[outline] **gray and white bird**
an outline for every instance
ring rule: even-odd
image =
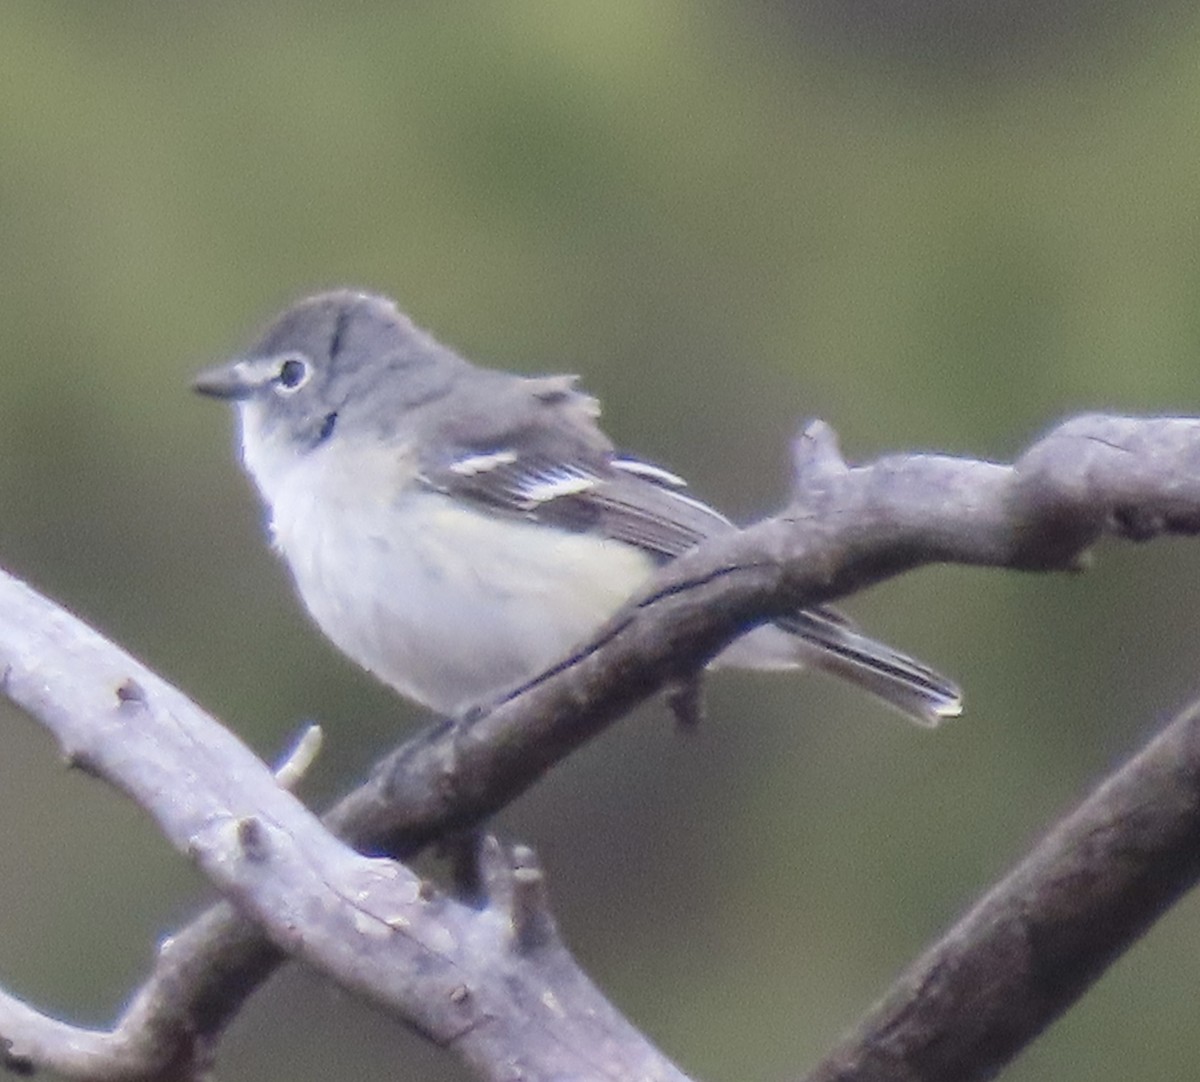
[[[319,627],[347,655],[407,697],[452,716],[494,700],[563,659],[640,587],[659,566],[709,537],[735,529],[728,519],[689,494],[682,479],[662,468],[619,453],[598,426],[598,401],[578,389],[574,376],[524,377],[473,365],[418,328],[385,297],[338,290],[303,300],[279,316],[247,354],[196,377],[195,390],[234,402],[240,421],[241,457],[269,512],[271,537],[289,566],[300,596]],[[960,689],[925,665],[861,634],[836,611],[820,606],[748,632],[718,657],[717,663],[772,670],[810,665],[849,679],[926,726],[961,712]]]

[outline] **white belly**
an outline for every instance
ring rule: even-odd
[[[519,519],[483,515],[436,493],[421,490],[398,500],[377,497],[397,486],[385,483],[371,454],[335,469],[311,461],[271,492],[273,539],[290,566],[301,598],[320,627],[347,655],[407,696],[443,713],[455,713],[493,698],[562,659],[622,603],[653,572],[653,560],[632,546],[583,534],[555,532]],[[387,457],[394,472],[398,457],[393,450]]]

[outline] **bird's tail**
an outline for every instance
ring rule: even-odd
[[[776,624],[750,632],[721,655],[717,662],[757,668],[781,668],[810,665],[856,684],[923,726],[934,727],[947,718],[958,716],[962,710],[962,694],[957,685],[919,661],[860,633],[848,619],[832,608],[823,608],[803,611]]]

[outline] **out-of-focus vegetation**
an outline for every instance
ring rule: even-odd
[[[787,490],[787,445],[798,421],[815,413],[835,425],[851,458],[920,447],[1007,458],[1058,416],[1082,409],[1200,411],[1200,25],[1163,5],[1064,5],[1054,23],[1020,22],[1034,5],[906,5],[903,25],[865,5],[736,3],[78,4],[33,0],[4,4],[0,31],[0,561],[83,613],[234,725],[268,757],[306,717],[326,723],[328,747],[306,794],[322,803],[419,719],[335,654],[307,624],[262,539],[261,515],[231,456],[230,417],[186,391],[190,372],[243,344],[277,308],[311,289],[344,282],[384,290],[468,356],[517,369],[582,371],[620,441],[689,475],[699,492],[745,517],[771,509]],[[919,573],[851,604],[865,623],[958,677],[969,691],[967,716],[934,735],[913,730],[851,691],[814,679],[723,676],[712,683],[709,725],[684,740],[650,707],[578,756],[505,816],[500,828],[540,849],[570,942],[618,1003],[688,1069],[705,1078],[776,1078],[816,1059],[929,940],[1100,774],[1123,757],[1199,685],[1200,545],[1179,542],[1105,551],[1092,574],[1066,579],[946,569]],[[61,769],[47,739],[8,710],[0,759],[0,981],[38,1003],[88,1022],[111,1019],[162,935],[199,904],[205,889],[124,800]],[[1200,910],[1185,902],[1006,1077],[1019,1081],[1191,1077],[1200,1047],[1194,1025]],[[223,1079],[460,1078],[459,1069],[313,978],[292,971],[255,1000],[222,1050]]]

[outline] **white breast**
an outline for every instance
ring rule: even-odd
[[[346,654],[406,695],[441,712],[454,713],[492,698],[559,661],[618,607],[654,569],[652,559],[632,546],[587,535],[560,531],[459,505],[443,495],[416,487],[413,456],[398,446],[359,447],[337,440],[301,456],[248,433],[243,455],[270,508],[273,540],[287,561],[303,601],[320,627]]]

